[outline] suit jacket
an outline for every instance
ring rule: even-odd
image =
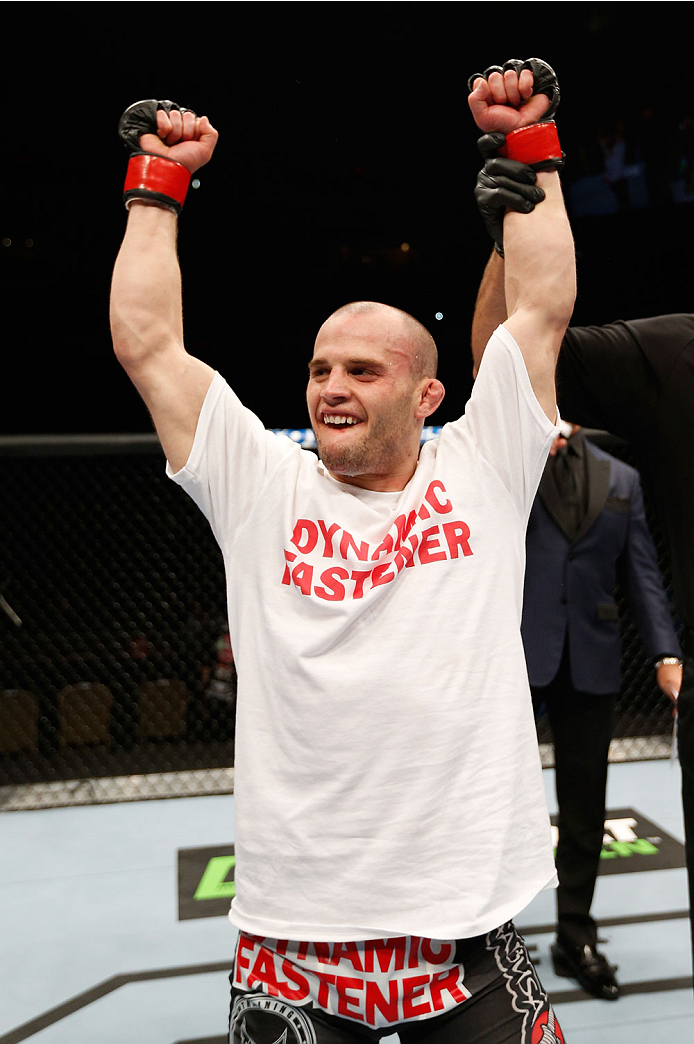
[[[543,477],[529,519],[526,544],[527,551],[522,632],[531,686],[545,686],[555,678],[567,639],[572,682],[577,690],[597,694],[618,692],[621,679],[621,629],[615,591],[618,575],[622,580],[648,656],[655,659],[662,655],[681,655],[651,535],[646,524],[642,492],[638,472],[586,440],[587,512],[573,541],[562,528],[555,485]]]

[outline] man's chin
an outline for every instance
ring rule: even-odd
[[[329,445],[323,440],[317,440],[318,455],[326,468],[337,477],[342,476],[346,478],[357,476],[364,473],[366,464],[365,455],[360,447],[350,446],[339,446]]]
[[[344,454],[330,453],[331,452],[322,453],[319,446],[319,457],[324,465],[333,476],[347,478],[357,476],[364,473],[364,468],[362,462]]]
[[[329,470],[346,474],[352,474],[352,468],[360,463],[363,454],[359,446],[347,444],[346,440],[341,444],[336,439],[317,436],[316,441],[318,454],[322,462]]]

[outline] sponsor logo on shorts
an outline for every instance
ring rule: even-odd
[[[469,998],[470,993],[463,981],[464,966],[455,962],[456,942],[412,937],[402,937],[354,942],[302,942],[266,939],[241,933],[238,942],[233,979],[234,988],[245,991],[256,990],[298,1006],[311,1005],[333,1015],[376,1028],[433,1017],[451,1009]]]
[[[233,1044],[259,1044],[248,1025],[248,1016],[252,1013],[255,1019],[263,1023],[262,1039],[265,1044],[271,1039],[273,1044],[316,1044],[316,1035],[311,1022],[303,1012],[277,999],[260,994],[252,994],[236,998],[232,1007],[229,1041]],[[275,1033],[276,1022],[276,1037],[270,1037],[270,1033]]]

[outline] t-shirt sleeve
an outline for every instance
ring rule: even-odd
[[[505,487],[522,515],[528,517],[553,439],[559,434],[558,417],[556,425],[550,422],[535,396],[519,345],[505,327],[500,326],[492,335],[486,348],[464,417],[453,425],[473,439],[475,447]]]
[[[184,467],[174,473],[167,461],[166,475],[183,487],[207,518],[220,546],[246,521],[272,483],[273,477],[292,451],[298,451],[298,447],[266,430],[258,417],[244,406],[220,374],[216,372],[202,406],[190,455]]]

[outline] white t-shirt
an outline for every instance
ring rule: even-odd
[[[208,518],[226,565],[230,629],[238,674],[235,792],[236,893],[229,917],[243,931],[279,939],[354,940],[406,934],[438,939],[470,937],[492,930],[519,912],[539,890],[556,884],[551,838],[520,629],[527,519],[556,428],[549,422],[534,396],[520,349],[502,326],[490,339],[465,415],[423,446],[415,474],[401,492],[375,492],[335,481],[314,454],[266,430],[216,373],[203,405],[189,461],[172,478],[183,486]]]

